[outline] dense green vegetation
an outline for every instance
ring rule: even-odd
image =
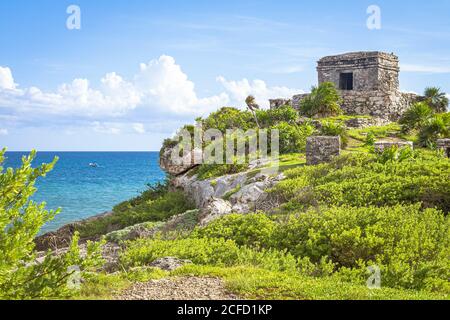
[[[34,239],[44,223],[51,220],[58,212],[45,210],[45,203],[39,204],[29,200],[36,190],[35,183],[38,178],[46,175],[53,167],[57,160],[33,169],[31,165],[36,153],[34,151],[27,157],[23,157],[21,167],[14,170],[10,168],[4,171],[2,166],[6,149],[0,151],[0,299],[26,299],[68,297],[76,293],[76,287],[69,286],[69,282],[76,286],[76,271],[80,272],[78,276],[82,276],[102,263],[99,253],[100,243],[88,243],[84,258],[80,253],[77,234],[73,239],[70,247],[65,254],[58,255],[46,254],[41,263],[36,263],[36,254],[34,250]],[[77,266],[79,270],[70,269],[71,266]]]
[[[424,207],[436,207],[446,212],[450,212],[450,162],[442,156],[428,152],[417,152],[414,158],[392,160],[386,162],[383,155],[378,156],[367,154],[349,154],[336,159],[332,163],[315,166],[298,168],[285,172],[288,178],[276,186],[272,191],[273,195],[282,203],[282,210],[288,211],[305,209],[311,206],[324,205],[380,206],[393,205],[400,203],[411,203],[422,202]]]

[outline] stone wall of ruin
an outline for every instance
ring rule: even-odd
[[[343,101],[341,107],[345,115],[367,115],[392,121],[397,121],[400,117],[412,104],[420,99],[420,97],[411,93],[403,93],[398,91],[385,93],[381,91],[339,91]],[[292,100],[292,106],[299,111],[300,103],[308,94],[301,94],[293,97]]]

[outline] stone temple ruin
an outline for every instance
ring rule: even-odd
[[[324,57],[318,61],[317,71],[318,71],[318,83],[329,82],[334,83],[343,99],[343,103],[341,107],[346,115],[369,115],[381,119],[392,121],[398,120],[402,113],[408,109],[410,105],[418,100],[419,96],[409,93],[403,93],[399,91],[399,61],[397,55],[380,52],[354,52],[340,55]],[[288,104],[298,109],[302,100],[310,94],[300,94],[293,96],[291,100],[281,99],[276,99],[270,100],[270,107],[273,108]]]

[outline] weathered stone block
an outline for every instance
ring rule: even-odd
[[[400,148],[407,147],[411,147],[409,148],[413,149],[413,142],[411,141],[376,141],[374,145],[375,151],[380,153],[384,151],[386,149],[391,147],[396,146]]]
[[[446,155],[446,156],[450,158],[450,139],[438,139],[437,142],[437,148],[443,150]]]
[[[306,151],[306,157],[307,165],[314,165],[322,163],[330,162],[334,156],[340,156],[340,150],[341,142],[339,136],[313,136],[307,138]]]

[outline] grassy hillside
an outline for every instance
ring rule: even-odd
[[[216,276],[224,279],[228,289],[246,298],[269,299],[447,299],[450,292],[450,225],[448,215],[450,208],[450,161],[429,144],[427,148],[417,145],[415,152],[399,149],[386,150],[383,154],[375,154],[372,148],[373,142],[378,139],[402,140],[409,138],[419,143],[419,131],[405,132],[399,124],[351,130],[346,130],[342,124],[349,116],[321,119],[322,129],[316,129],[311,121],[300,121],[287,106],[270,116],[275,111],[258,111],[259,122],[268,129],[282,126],[292,134],[281,136],[282,153],[278,167],[287,177],[269,192],[271,198],[279,204],[275,210],[246,215],[230,215],[215,221],[206,227],[189,228],[181,232],[161,232],[156,237],[125,242],[120,258],[124,270],[140,270],[143,280],[162,276],[146,266],[155,259],[168,256],[190,260],[194,263],[170,273],[164,273],[166,277],[185,275]],[[342,155],[329,164],[306,166],[304,153],[306,136],[314,134],[338,134],[345,138],[347,145]],[[225,108],[203,120],[204,129],[216,126],[224,130],[238,126],[255,127],[250,113],[229,108]],[[247,170],[246,166],[228,165],[202,165],[194,172],[204,179]],[[126,216],[141,212],[141,221],[147,220],[145,211],[137,210],[147,201],[144,196],[118,206],[116,210]],[[365,285],[370,274],[367,267],[377,267],[381,273],[381,289],[371,290]],[[174,212],[184,209],[175,202],[167,202],[167,217]],[[120,276],[134,282],[136,275],[130,276],[125,271]],[[109,276],[105,276],[103,284],[99,283],[95,287],[107,286]],[[256,174],[259,168],[247,174]],[[161,198],[168,197],[163,191]]]

